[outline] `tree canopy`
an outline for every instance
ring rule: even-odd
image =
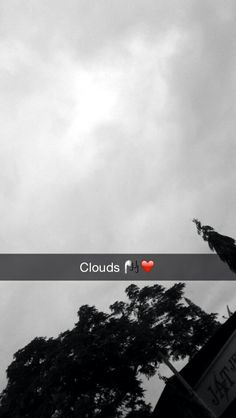
[[[202,237],[204,241],[207,241],[208,245],[211,250],[216,252],[222,261],[228,264],[229,268],[236,273],[236,244],[234,239],[230,237],[220,234],[214,230],[215,229],[208,225],[202,225],[200,221],[194,218],[193,221],[196,225],[198,234]]]
[[[24,347],[15,353],[13,361],[7,369],[8,383],[0,398],[0,418],[68,418],[72,417],[89,418],[145,418],[150,417],[151,411],[150,405],[145,403],[142,382],[143,376],[150,377],[155,374],[162,360],[160,350],[167,356],[175,360],[187,357],[192,357],[214,332],[219,325],[216,319],[216,314],[208,314],[184,296],[184,283],[176,283],[167,289],[159,284],[140,288],[133,284],[126,288],[126,297],[124,301],[118,301],[111,305],[108,313],[97,310],[94,306],[82,305],[78,312],[78,319],[73,329],[63,332],[56,338],[37,337]]]

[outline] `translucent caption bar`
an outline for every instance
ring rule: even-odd
[[[0,280],[68,280],[73,281],[86,280],[118,280],[131,281],[142,280],[160,281],[215,280],[236,280],[236,274],[229,269],[227,263],[222,262],[218,256],[213,254],[0,254]]]

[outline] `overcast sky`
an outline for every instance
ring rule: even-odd
[[[8,0],[0,4],[0,145],[0,213],[1,219],[0,252],[170,252],[191,253],[208,252],[207,246],[196,233],[191,218],[196,217],[225,234],[236,237],[235,157],[236,65],[236,1],[202,0],[99,0],[40,0]],[[83,303],[95,304],[105,310],[113,300],[122,298],[125,283],[2,283],[0,287],[0,339],[1,369],[5,369],[15,351],[37,335],[52,336],[74,325],[78,308]],[[227,302],[236,310],[235,283],[198,283],[187,284],[188,295],[207,310],[224,312]]]

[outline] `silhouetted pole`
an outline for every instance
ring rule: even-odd
[[[206,412],[209,417],[210,418],[217,418],[215,414],[208,406],[204,401],[197,393],[188,383],[182,376],[175,368],[171,363],[167,357],[159,350],[158,351],[158,352],[160,356],[169,369],[173,372],[176,377],[186,389],[191,397],[195,399],[195,400]]]

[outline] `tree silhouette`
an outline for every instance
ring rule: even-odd
[[[215,251],[223,262],[227,263],[229,267],[232,271],[236,273],[236,244],[234,239],[230,237],[222,235],[215,231],[211,226],[207,225],[203,226],[199,220],[193,218],[193,221],[196,225],[198,234],[202,236],[203,240],[208,242],[209,248],[213,251]]]
[[[126,289],[126,301],[118,301],[111,305],[109,314],[99,311],[93,306],[83,305],[78,312],[78,320],[73,329],[62,333],[56,338],[36,338],[22,349],[15,353],[13,361],[7,370],[8,383],[0,398],[0,418],[68,418],[72,417],[89,418],[147,418],[151,416],[151,406],[145,403],[142,376],[150,377],[155,374],[162,360],[159,349],[169,358],[175,359],[190,357],[200,348],[213,333],[219,325],[216,319],[216,314],[208,314],[188,300],[184,300],[184,284],[176,283],[168,289],[158,284],[141,288],[133,284]]]

